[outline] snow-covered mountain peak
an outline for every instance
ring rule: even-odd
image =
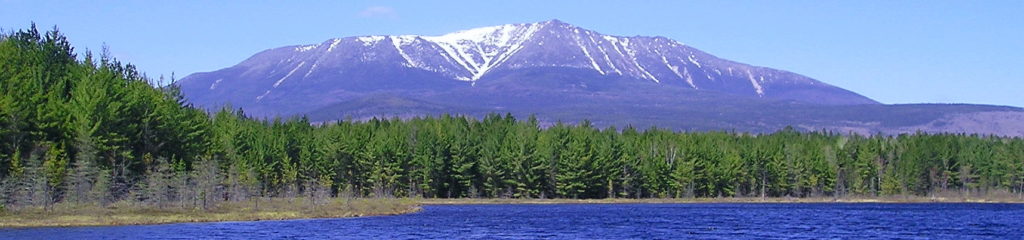
[[[455,32],[437,36],[421,36],[424,38],[432,41],[447,42],[458,42],[499,43],[508,42],[517,34],[533,32],[545,27],[576,28],[576,27],[553,18],[552,20],[531,23],[509,24],[474,28]]]
[[[533,22],[526,24],[510,24],[494,26],[475,28],[456,32],[438,36],[423,36],[424,39],[436,42],[442,42],[456,44],[460,44],[469,42],[487,44],[504,45],[510,42],[519,35],[535,31],[541,25]]]
[[[455,77],[460,80],[473,81],[480,79],[489,70],[501,64],[523,47],[523,43],[532,37],[542,25],[538,23],[530,23],[526,24],[510,24],[470,29],[439,36],[425,36],[420,38],[438,45],[451,60],[464,68],[468,74],[460,74]],[[397,49],[402,47],[396,45]]]
[[[269,75],[266,85],[270,90],[337,79],[364,79],[366,86],[385,86],[390,82],[381,80],[381,76],[394,73],[394,79],[421,79],[437,77],[450,82],[464,81],[473,86],[491,87],[497,82],[518,77],[532,82],[536,76],[525,77],[516,75],[523,71],[545,76],[586,75],[581,82],[573,83],[586,88],[621,80],[652,83],[657,85],[727,93],[762,98],[801,99],[818,93],[802,88],[825,89],[831,86],[797,74],[749,65],[721,59],[667,37],[623,36],[604,34],[554,19],[540,22],[499,25],[475,28],[434,36],[410,35],[377,35],[348,37],[331,39],[318,44],[290,46],[278,51],[268,51],[243,62],[247,76]],[[226,86],[226,82],[213,79],[203,89],[219,89]],[[252,98],[264,99],[274,96],[275,92],[264,89]],[[856,103],[870,103],[870,99],[855,96],[841,100]]]
[[[383,40],[387,37],[383,36],[362,36],[355,38],[359,41],[362,42],[364,46],[371,46]]]
[[[536,24],[544,26],[550,28],[571,29],[580,29],[580,28],[574,25],[561,21],[557,19],[553,19],[549,20],[535,23]]]
[[[557,20],[489,26],[432,36],[410,35],[373,35],[333,38],[316,44],[296,45],[271,49],[259,53],[232,67],[212,72],[193,74],[180,81],[182,91],[197,105],[216,108],[226,103],[264,114],[303,113],[352,101],[368,94],[388,93],[409,94],[429,100],[418,103],[412,109],[452,109],[456,106],[472,106],[477,110],[509,109],[519,106],[538,106],[561,111],[582,106],[608,106],[612,109],[671,106],[688,107],[688,102],[665,102],[680,98],[696,99],[714,108],[718,98],[736,102],[771,100],[797,101],[801,104],[876,104],[873,100],[798,74],[725,60],[665,37],[623,36],[604,34]],[[376,110],[393,108],[368,101],[367,108],[355,108],[351,111],[373,114]],[[430,105],[435,101],[449,101],[452,105]],[[403,106],[395,110],[404,114],[410,110]]]

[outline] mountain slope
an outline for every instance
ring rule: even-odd
[[[809,129],[824,128],[865,132],[897,132],[915,129],[914,125],[891,126],[886,122],[900,122],[900,119],[875,119],[870,122],[860,122],[841,118],[854,115],[874,115],[935,121],[954,113],[922,114],[933,110],[902,112],[908,108],[887,107],[861,95],[795,73],[725,60],[665,37],[627,37],[606,35],[555,20],[535,23],[513,24],[472,29],[438,36],[368,36],[331,39],[318,44],[282,47],[263,51],[234,66],[217,71],[193,74],[178,82],[189,101],[199,106],[213,109],[229,104],[259,116],[281,116],[303,114],[326,122],[344,117],[405,116],[447,113],[482,114],[490,111],[540,114],[540,119],[572,121],[587,118],[597,123],[651,125],[681,129],[771,131],[785,125],[802,125]],[[1014,112],[1020,109],[967,105],[963,112]],[[909,109],[947,109],[941,106],[917,105]],[[1002,130],[988,128],[987,133]]]

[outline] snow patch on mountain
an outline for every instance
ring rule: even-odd
[[[335,40],[334,38],[327,51],[328,52],[329,52],[333,51],[336,47],[337,46],[341,43],[342,39],[338,38],[336,38]]]
[[[215,80],[210,86],[209,89],[212,90],[216,89],[217,85],[221,83],[224,80],[222,79],[223,78]]]
[[[691,55],[688,56],[688,60],[699,68],[702,68],[701,64],[698,62],[696,60],[695,56],[691,54]]]
[[[277,81],[273,84],[273,88],[276,88],[281,84],[287,79],[292,76],[295,72],[303,66],[306,62],[300,62],[295,68],[290,71],[283,77]]]
[[[764,96],[764,90],[760,83],[756,80],[750,70],[747,70],[747,76],[756,93],[760,96]],[[763,75],[760,80],[763,81]]]
[[[605,71],[598,65],[596,60],[594,58],[590,53],[578,35],[579,31],[577,28],[574,32],[578,34],[576,36],[575,34],[575,39],[576,43],[585,56],[590,62],[593,68],[603,75],[606,75]],[[593,41],[592,37],[590,40]]]
[[[304,74],[303,78],[309,77],[316,69],[319,65],[319,61],[313,64],[307,72],[308,73]]]
[[[402,57],[405,61],[404,65],[411,67],[419,67],[416,61],[415,61],[402,49],[403,45],[407,45],[408,43],[412,42],[414,38],[410,38],[410,36],[393,36],[389,38],[397,51]]]
[[[316,48],[319,45],[315,45],[309,45],[297,47],[296,46],[295,51],[301,52],[305,52]]]
[[[361,37],[357,37],[356,40],[362,42],[364,47],[365,46],[372,46],[379,42],[384,40],[386,36],[363,36]]]
[[[674,74],[680,78],[684,78],[684,76],[679,72],[679,68],[678,66],[674,66],[670,64],[666,56],[662,55],[664,56],[661,56],[662,61]],[[690,83],[691,87],[693,85],[691,81]]]
[[[700,88],[696,86],[693,79],[691,74],[689,72],[688,68],[683,68],[683,73],[686,77],[686,81],[692,88],[700,90],[698,89]]]
[[[258,102],[262,100],[264,98],[271,93],[271,90],[267,90],[261,95],[256,97],[256,101]]]

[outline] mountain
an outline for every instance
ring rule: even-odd
[[[412,116],[458,113],[477,116],[492,112],[510,112],[521,115],[536,114],[545,121],[591,119],[595,124],[616,125],[657,126],[690,130],[713,130],[772,131],[788,125],[811,129],[828,129],[866,133],[883,132],[892,133],[918,130],[1006,134],[1021,134],[1024,127],[1011,121],[1002,127],[962,127],[958,121],[1007,121],[1020,116],[1020,108],[976,105],[884,105],[858,94],[799,74],[725,60],[668,38],[639,36],[629,37],[607,35],[554,20],[544,22],[483,27],[437,36],[364,36],[331,39],[318,44],[290,46],[265,50],[234,66],[216,71],[191,74],[177,83],[190,102],[212,110],[229,104],[257,116],[305,115],[320,121],[381,116]],[[972,117],[979,113],[989,114],[981,120]]]

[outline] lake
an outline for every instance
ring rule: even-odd
[[[409,215],[356,218],[243,222],[194,223],[141,226],[0,229],[0,239],[252,239],[256,238],[323,239],[584,239],[771,239],[779,238],[818,239],[826,238],[859,239],[1024,239],[1024,204],[885,204],[865,203],[777,204],[732,203],[726,204],[562,204],[538,205],[425,205],[423,211]]]

